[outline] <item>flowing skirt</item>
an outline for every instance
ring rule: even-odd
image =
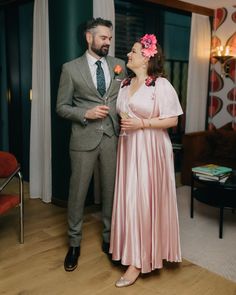
[[[181,262],[181,257],[179,231],[174,168],[172,146],[167,131],[163,130],[158,130],[146,129],[133,132],[129,132],[127,137],[120,137],[118,148],[117,169],[115,191],[111,231],[110,250],[113,260],[121,260],[122,265],[133,265],[140,269],[143,274],[163,267],[163,260],[174,262]]]

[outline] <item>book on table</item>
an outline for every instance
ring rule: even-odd
[[[194,167],[193,166],[192,171],[196,177],[197,176],[200,180],[212,181],[215,181],[223,183],[228,179],[232,171],[232,168],[218,165],[214,164],[206,164],[206,165]]]
[[[219,178],[227,174],[229,174],[232,172],[232,168],[218,165],[214,164],[208,164],[204,165],[195,167],[192,168],[192,172],[204,175],[214,177],[212,176],[219,177]]]
[[[230,174],[225,174],[220,177],[216,176],[209,176],[204,174],[196,173],[194,174],[201,180],[211,181],[215,181],[223,183],[227,182],[226,181],[230,176]]]
[[[195,172],[194,171],[195,176],[199,177],[203,177],[214,180],[219,180],[226,177],[230,176],[231,173],[225,173],[218,175],[209,175],[201,173]]]

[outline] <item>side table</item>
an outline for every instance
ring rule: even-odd
[[[193,172],[191,178],[191,192],[190,213],[190,217],[193,218],[194,216],[194,199],[198,200],[198,201],[213,207],[219,208],[219,238],[222,239],[223,235],[223,225],[224,209],[229,208],[233,210],[236,208],[236,170],[233,170],[230,176],[225,183],[223,183],[216,181],[200,180]]]

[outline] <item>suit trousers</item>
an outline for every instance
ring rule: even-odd
[[[68,233],[70,246],[75,247],[79,246],[82,238],[82,229],[85,201],[95,165],[98,159],[100,179],[102,210],[103,232],[103,241],[109,242],[110,238],[111,221],[113,201],[116,169],[116,162],[117,144],[118,138],[114,135],[110,137],[104,134],[99,145],[94,150],[86,151],[78,151],[72,150],[70,151],[71,165],[71,170],[70,186],[68,202]]]

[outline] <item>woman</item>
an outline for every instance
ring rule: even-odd
[[[166,129],[177,125],[179,115],[183,113],[176,93],[173,87],[163,76],[163,56],[155,36],[147,34],[136,42],[128,56],[127,66],[133,73],[132,77],[127,79],[122,82],[117,101],[117,109],[121,117],[121,136],[118,147],[117,172],[113,210],[110,248],[113,260],[120,260],[123,265],[129,266],[126,272],[116,283],[117,287],[129,286],[134,283],[140,273],[146,273],[163,267],[163,260],[175,262],[181,262],[179,231],[172,146]]]

